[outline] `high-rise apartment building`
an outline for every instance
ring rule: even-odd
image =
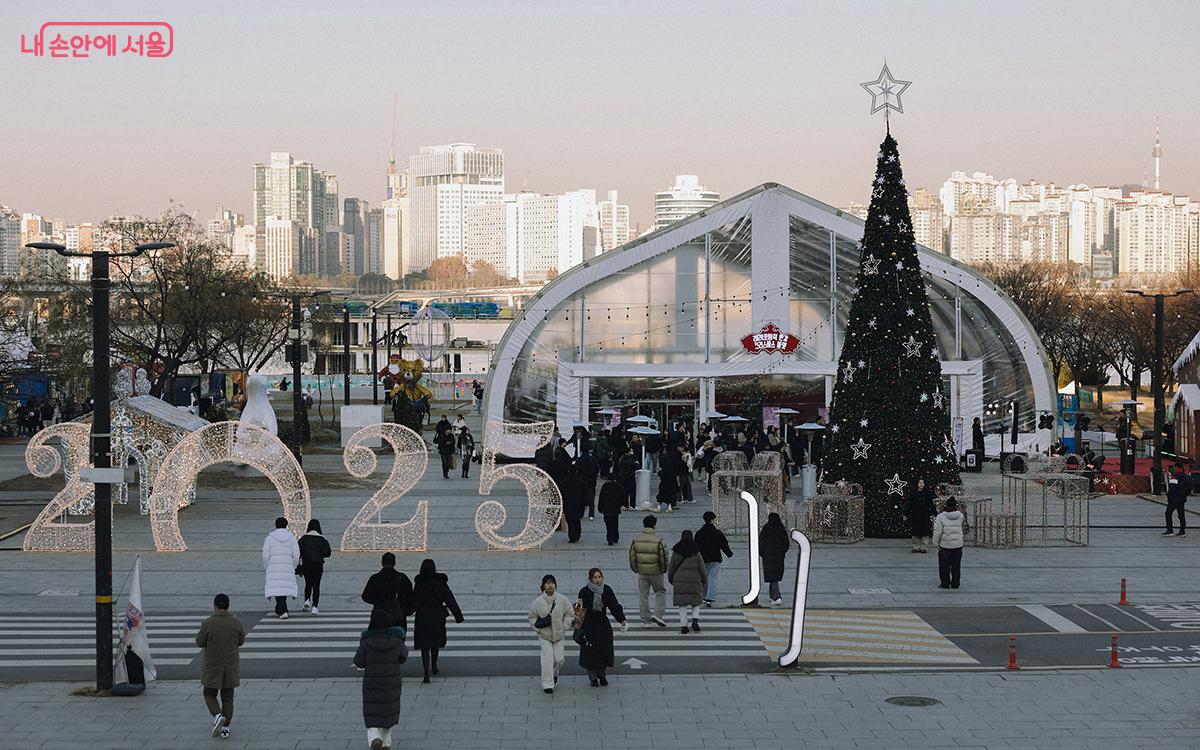
[[[369,209],[367,220],[367,245],[366,252],[365,273],[378,274],[382,272],[382,261],[383,213],[383,208]]]
[[[344,270],[360,276],[369,272],[367,252],[370,243],[368,218],[370,211],[368,201],[358,198],[348,197],[343,200],[343,216],[342,227],[349,244],[350,249],[345,260]]]
[[[946,220],[941,201],[924,188],[918,188],[907,198],[915,241],[939,253],[945,253],[945,238]]]
[[[454,143],[444,145],[421,147],[420,152],[410,158],[410,180],[408,191],[411,250],[406,253],[404,273],[419,271],[429,267],[435,258],[462,256],[465,248],[465,213],[474,206],[502,201],[504,194],[504,169],[503,154],[500,149],[481,149],[470,143]]]
[[[518,261],[517,218],[518,204],[516,195],[506,195],[502,202],[482,204],[468,209],[466,217],[464,262],[470,270],[477,261],[486,262],[502,275],[511,278],[518,277]]]
[[[408,209],[410,201],[407,195],[402,197],[386,199],[383,203],[381,222],[381,237],[379,245],[381,267],[379,272],[397,281],[418,269],[412,268],[408,262],[410,258],[406,252],[406,227],[411,215]]]
[[[630,215],[629,206],[618,203],[618,193],[614,189],[607,192],[607,199],[598,203],[599,220],[602,250],[607,252],[630,241]]]
[[[271,217],[297,223],[303,233],[297,273],[308,274],[327,272],[329,268],[328,257],[324,252],[327,227],[336,230],[338,209],[336,176],[326,173],[303,161],[297,162],[289,152],[272,152],[269,164],[255,163],[254,168],[253,215],[258,241],[265,241],[266,218]]]
[[[1187,197],[1151,190],[1134,192],[1116,204],[1117,244],[1118,269],[1120,273],[1174,273],[1200,265],[1200,205]]]
[[[264,220],[263,255],[263,268],[269,276],[275,279],[282,279],[302,273],[300,264],[306,241],[310,239],[309,232],[298,221],[269,216]]]
[[[7,206],[0,205],[0,276],[8,277],[15,276],[18,270],[22,235],[22,225],[21,216],[13,211]]]
[[[506,196],[502,203],[474,206],[467,211],[464,261],[469,269],[476,260],[485,260],[507,277],[516,277],[522,284],[543,282],[601,252],[601,231],[594,190],[578,190],[561,194],[549,195],[526,193]]]
[[[666,189],[655,194],[655,229],[660,229],[720,202],[719,192],[709,190],[700,184],[698,175],[676,175],[674,184]]]

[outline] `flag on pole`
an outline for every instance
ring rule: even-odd
[[[150,647],[142,605],[142,598],[140,580],[140,555],[137,555],[133,566],[127,608],[121,623],[121,636],[114,667],[116,683],[128,682],[128,676],[125,664],[125,657],[130,651],[142,660],[147,681],[156,679],[156,670],[151,656]]]

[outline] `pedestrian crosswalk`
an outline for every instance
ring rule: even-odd
[[[979,663],[914,613],[904,611],[808,610],[805,617],[805,625],[800,663],[973,664]],[[746,617],[753,623],[772,658],[776,658],[788,648],[791,629],[791,610],[746,610]]]
[[[240,614],[248,629],[246,642],[241,651],[242,662],[334,660],[348,665],[369,620],[369,611],[358,610],[312,614],[296,611],[285,621],[268,614],[257,619]],[[706,609],[700,612],[701,632],[683,635],[672,610],[668,612],[668,628],[644,628],[633,611],[627,633],[614,624],[616,649],[622,658],[669,657],[737,657],[766,660],[767,652],[754,626],[737,609]],[[95,664],[95,621],[86,615],[31,614],[12,615],[0,620],[0,668],[55,668],[88,667]],[[498,659],[539,655],[537,635],[530,628],[525,611],[466,611],[463,624],[448,621],[448,648],[441,653],[441,659]],[[194,642],[201,621],[211,613],[196,614],[150,614],[146,620],[152,655],[157,666],[189,665],[201,655]],[[113,624],[114,649],[119,637],[119,625]],[[408,642],[412,645],[412,620],[410,616]]]

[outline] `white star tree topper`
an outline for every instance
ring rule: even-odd
[[[893,77],[887,64],[885,63],[877,79],[859,84],[872,96],[871,115],[883,110],[886,118],[892,110],[902,114],[903,110],[901,96],[911,85],[912,81],[898,80]]]

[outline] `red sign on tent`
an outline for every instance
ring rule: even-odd
[[[779,353],[788,354],[793,353],[799,344],[799,339],[792,334],[783,332],[774,324],[768,323],[759,332],[744,336],[741,340],[742,344],[746,351],[753,354],[766,353]]]

